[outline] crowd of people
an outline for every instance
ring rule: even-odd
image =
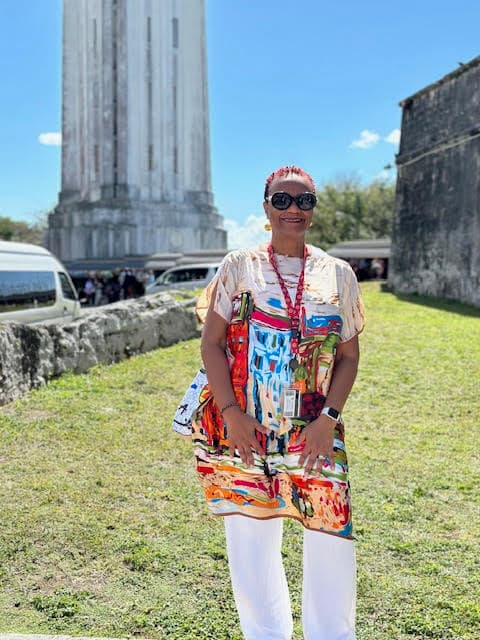
[[[90,306],[98,306],[112,303],[127,299],[137,298],[145,295],[146,287],[155,281],[155,277],[152,270],[125,268],[110,271],[94,272],[89,273],[87,279],[77,284],[79,297],[83,304]]]
[[[388,272],[388,261],[379,258],[367,259],[348,259],[347,261],[350,265],[355,273],[359,281],[375,279],[386,279]]]
[[[154,283],[155,277],[153,270],[125,268],[109,271],[90,272],[86,279],[73,277],[82,304],[89,306],[99,306],[116,302],[126,299],[138,298],[144,295],[147,286]],[[388,264],[386,260],[374,258],[374,259],[347,259],[359,281],[371,279],[383,279],[387,277]]]

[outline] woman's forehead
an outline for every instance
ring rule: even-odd
[[[313,185],[311,181],[306,177],[292,173],[287,176],[282,176],[273,180],[269,186],[269,193],[271,194],[277,191],[286,191],[293,190],[299,193],[305,191],[312,191]]]

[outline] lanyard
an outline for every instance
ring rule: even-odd
[[[302,301],[304,288],[304,282],[305,264],[308,253],[306,245],[304,248],[304,252],[302,268],[299,278],[297,288],[295,300],[295,307],[293,304],[284,280],[279,271],[276,262],[272,244],[269,244],[268,249],[269,260],[275,272],[279,284],[282,291],[285,302],[287,306],[287,313],[290,321],[292,333],[291,348],[293,354],[296,355],[298,352],[298,346],[300,335],[299,327],[300,321],[300,309]]]

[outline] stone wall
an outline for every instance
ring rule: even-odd
[[[392,254],[389,271],[389,281],[394,291],[401,293],[417,293],[453,299],[480,306],[480,56],[412,97],[403,101],[402,131],[400,149],[397,159],[398,170],[396,210],[392,236]]]
[[[62,325],[24,325],[16,323],[0,323],[0,406],[20,397],[27,392],[68,371],[83,373],[95,365],[120,361],[134,354],[143,353],[158,347],[166,347],[176,342],[198,336],[197,322],[192,310],[175,301],[166,293],[134,300],[122,302],[102,307],[70,324]]]

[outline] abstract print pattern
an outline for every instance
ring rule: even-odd
[[[193,436],[198,471],[210,510],[217,515],[241,514],[256,518],[291,517],[300,520],[306,528],[351,537],[352,530],[347,461],[342,434],[337,433],[335,440],[335,471],[325,465],[321,474],[305,477],[303,467],[298,464],[298,457],[301,449],[296,450],[294,439],[284,438],[285,452],[268,453],[262,459],[254,453],[255,467],[246,467],[238,456],[232,459],[208,446],[205,436],[196,423]]]
[[[305,426],[321,411],[330,381],[336,347],[338,342],[342,325],[341,317],[337,315],[307,317],[303,307],[302,312],[301,339],[299,345],[299,355],[292,372],[290,364],[294,357],[290,349],[291,333],[288,324],[284,319],[275,318],[262,311],[254,309],[250,317],[249,332],[249,372],[247,388],[247,411],[261,422],[268,425],[280,435],[290,430],[293,425]],[[296,388],[302,393],[302,410],[300,419],[284,418],[281,410],[282,390],[289,387]]]
[[[342,338],[345,310],[341,305],[341,296],[336,295],[335,304],[326,303],[324,294],[314,295],[315,280],[310,278],[309,303],[302,305],[298,362],[292,368],[291,334],[280,291],[270,273],[268,261],[255,254],[257,273],[250,280],[223,272],[223,284],[230,297],[231,303],[227,333],[227,352],[235,396],[242,409],[273,430],[270,436],[256,434],[264,451],[263,456],[254,455],[255,465],[247,467],[236,454],[232,459],[228,454],[228,431],[213,399],[204,405],[193,422],[193,440],[198,472],[210,510],[217,515],[241,514],[256,518],[289,517],[299,519],[306,528],[351,538],[352,528],[348,469],[343,425],[337,425],[334,440],[334,470],[325,462],[321,471],[306,476],[298,460],[304,445],[296,443],[301,430],[319,415],[325,401],[332,375],[337,344]],[[282,415],[282,391],[288,387],[298,388],[302,394],[300,416],[288,419]],[[360,299],[354,301],[357,310],[362,310]],[[291,285],[297,276],[293,271]],[[259,264],[263,278],[258,274]]]

